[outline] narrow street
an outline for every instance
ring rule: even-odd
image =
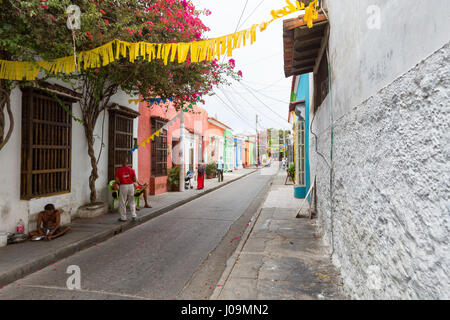
[[[226,266],[226,261],[235,250],[239,242],[239,236],[243,233],[265,196],[278,166],[274,169],[263,169],[247,177],[191,202],[96,246],[90,248],[4,287],[0,292],[0,299],[182,299],[206,299],[212,294]],[[79,266],[81,271],[81,290],[72,291],[67,289],[66,282],[70,275],[65,272],[70,265]]]
[[[163,311],[166,319],[237,318],[279,319],[290,310],[299,314],[304,300],[450,300],[450,32],[450,0],[411,1],[257,0],[148,0],[90,1],[0,0],[0,176],[5,183],[0,184],[0,300],[145,300],[145,314]]]

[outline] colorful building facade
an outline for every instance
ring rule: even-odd
[[[235,154],[234,141],[232,132],[230,129],[226,128],[224,131],[224,155],[223,159],[224,165],[224,171],[227,172],[232,171],[234,170]]]
[[[235,136],[234,139],[234,143],[235,153],[234,151],[235,157],[235,169],[239,169],[243,168],[243,147],[244,143],[243,139],[239,136]]]
[[[289,121],[293,126],[293,160],[295,164],[296,171],[295,178],[294,197],[304,199],[306,196],[310,187],[310,173],[309,150],[309,132],[308,128],[309,120],[309,114],[311,101],[310,88],[310,77],[308,73],[303,75],[293,77],[293,93],[289,111]]]
[[[180,147],[180,126],[181,122],[178,118],[167,130],[165,130],[148,145],[138,149],[138,162],[139,172],[138,176],[141,183],[148,183],[150,187],[149,194],[155,195],[167,192],[169,190],[168,179],[168,169],[172,168],[180,163],[179,155]],[[184,162],[185,173],[189,170],[195,171],[197,164],[205,160],[205,154],[208,147],[208,139],[207,135],[208,127],[208,113],[202,108],[196,105],[192,111],[185,113],[184,150]],[[166,105],[150,105],[146,102],[140,102],[139,109],[141,115],[139,118],[138,142],[144,141],[156,131],[163,127],[167,122],[173,119],[179,114],[171,103]]]

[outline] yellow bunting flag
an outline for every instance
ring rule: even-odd
[[[224,55],[231,57],[234,49],[244,47],[249,39],[252,45],[256,40],[256,34],[258,27],[260,32],[264,31],[273,21],[300,10],[305,10],[304,19],[310,29],[313,25],[313,21],[318,19],[317,0],[312,1],[307,7],[303,2],[295,1],[295,5],[290,0],[286,0],[287,6],[282,9],[271,11],[272,20],[258,24],[254,24],[251,28],[218,38],[187,43],[150,43],[144,42],[132,43],[116,39],[97,48],[79,53],[79,62],[77,66],[72,56],[60,58],[49,61],[28,62],[0,60],[0,79],[17,80],[35,80],[41,70],[54,74],[70,74],[77,71],[82,66],[83,70],[103,67],[119,59],[127,59],[132,63],[141,58],[150,62],[155,59],[163,60],[165,65],[175,62],[182,63],[186,62],[189,53],[190,61],[194,63],[205,61],[211,61]],[[138,100],[129,100],[131,102],[138,103]]]
[[[128,102],[129,104],[133,103],[137,104],[142,101],[140,100],[142,99],[129,99]]]

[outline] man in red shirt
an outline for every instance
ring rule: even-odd
[[[127,219],[126,204],[128,200],[130,206],[132,217],[134,220],[137,218],[136,211],[136,205],[134,196],[135,192],[134,183],[137,181],[135,172],[132,168],[128,167],[128,159],[126,158],[123,163],[122,167],[116,170],[115,177],[116,183],[118,183],[120,187],[119,189],[119,193],[120,211],[121,217],[118,221],[125,222]]]

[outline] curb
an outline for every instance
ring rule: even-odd
[[[177,202],[157,210],[145,216],[138,218],[136,222],[131,221],[111,227],[111,229],[92,235],[68,245],[67,246],[33,261],[23,265],[13,270],[0,274],[0,286],[5,286],[28,275],[38,271],[57,261],[64,259],[76,253],[105,241],[117,235],[140,225],[183,205],[210,193],[257,172],[257,169],[252,171],[232,180],[225,182],[224,183],[188,198]]]
[[[229,277],[233,270],[237,260],[238,260],[241,253],[246,243],[258,220],[263,208],[261,207],[264,205],[264,201],[263,201],[252,218],[253,223],[251,228],[247,228],[242,237],[243,242],[241,241],[233,254],[228,260],[233,262],[228,264],[221,277],[218,283],[221,284],[221,287],[216,287],[213,293],[208,300],[218,300],[227,282]],[[271,179],[270,185],[272,186],[274,178]],[[269,190],[270,192],[270,187]]]

